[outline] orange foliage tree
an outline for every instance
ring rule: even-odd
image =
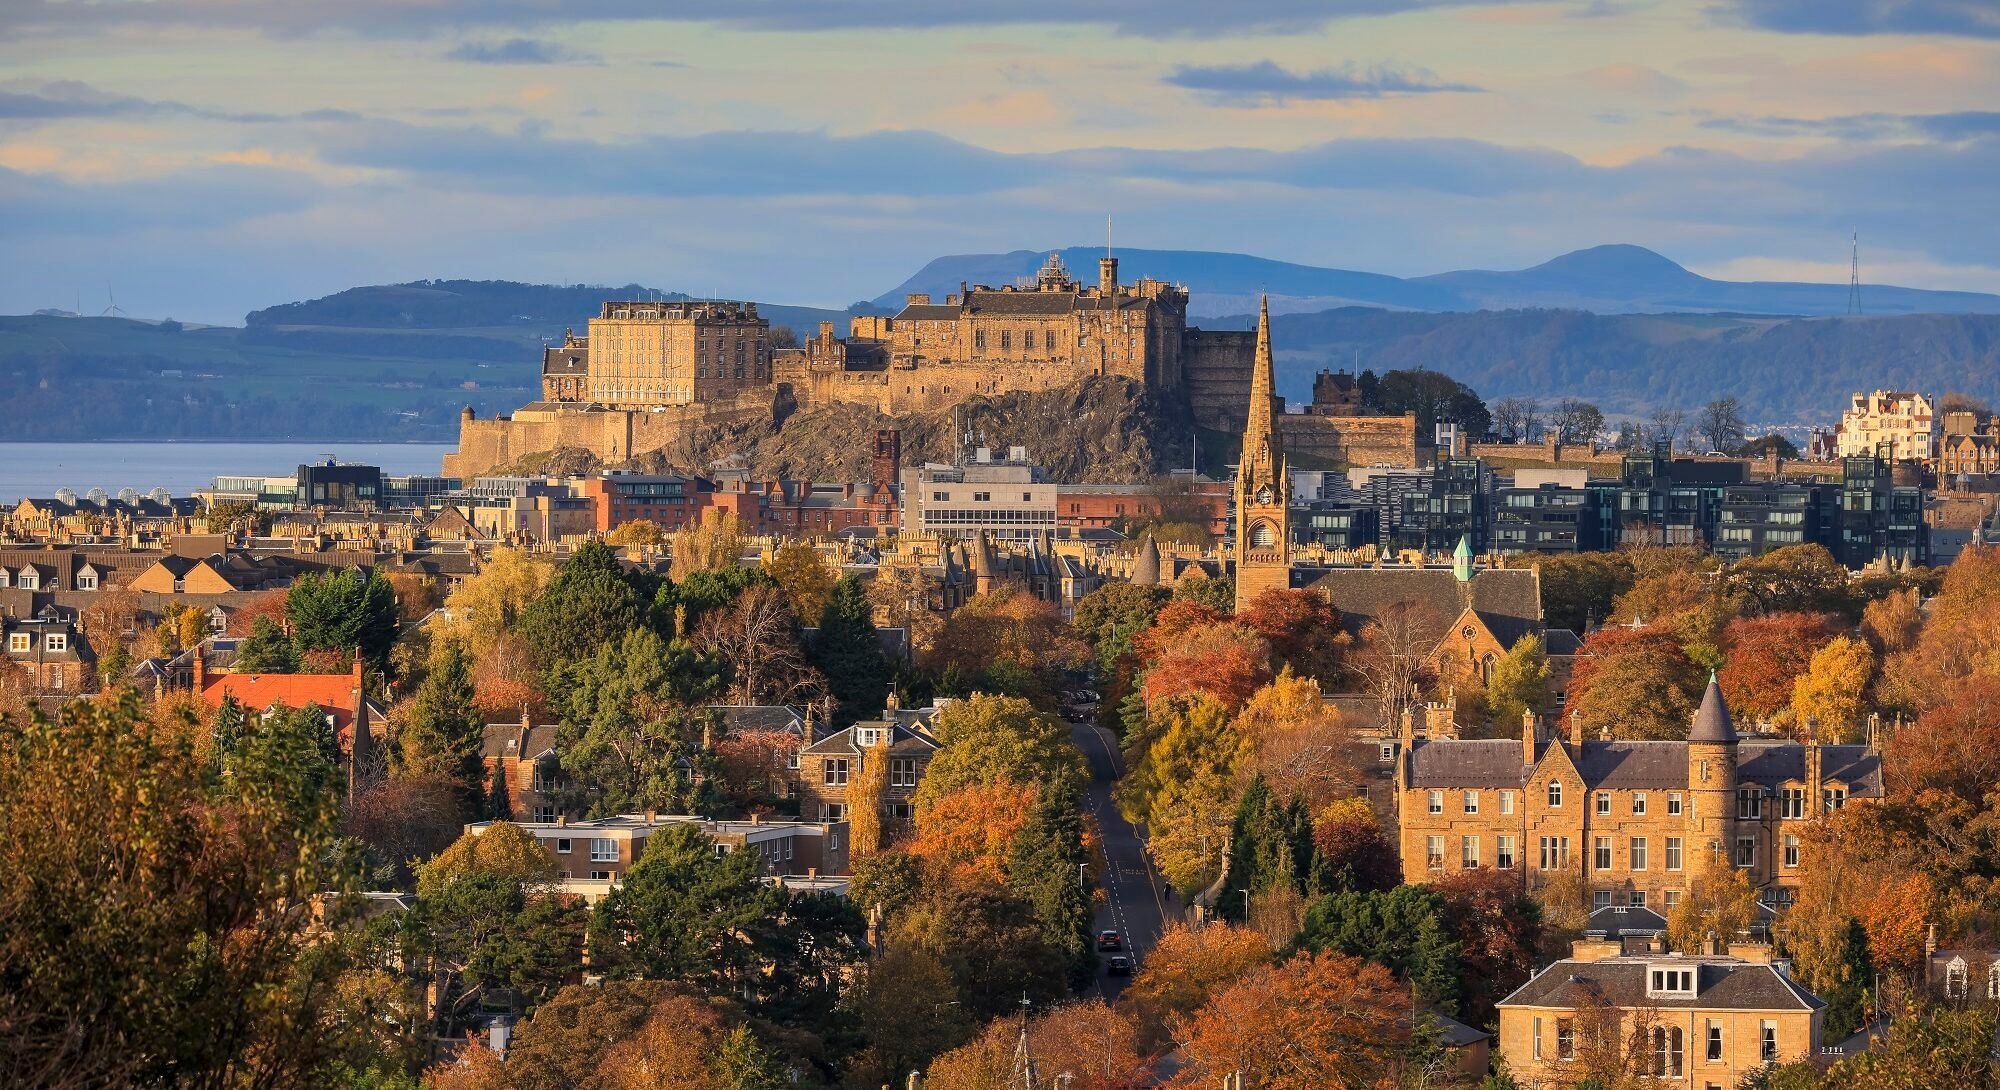
[[[1239,625],[1223,623],[1192,630],[1160,654],[1145,677],[1142,691],[1149,706],[1179,696],[1205,692],[1231,711],[1241,707],[1250,696],[1272,677],[1269,645],[1256,633]]]
[[[1352,641],[1342,627],[1340,614],[1324,595],[1310,590],[1273,588],[1261,593],[1236,614],[1233,620],[1264,637],[1276,662],[1300,675],[1329,683],[1338,679],[1343,671],[1342,657]]]
[[[1222,615],[1204,604],[1186,599],[1172,599],[1156,613],[1151,624],[1135,641],[1135,649],[1142,660],[1149,663],[1177,644],[1194,630],[1215,625],[1223,620]]]
[[[1192,1016],[1216,992],[1270,962],[1273,953],[1266,937],[1254,930],[1217,923],[1197,928],[1176,922],[1166,927],[1123,996],[1137,1014],[1142,1038],[1149,1050],[1167,1042],[1170,1022]]]
[[[1054,606],[1012,585],[1004,585],[989,593],[975,596],[950,615],[935,638],[925,664],[936,670],[995,687],[1045,689],[1053,687],[1059,671],[1083,667],[1090,659],[1089,645],[1064,621]],[[1014,695],[1040,696],[1039,690]]]
[[[1577,661],[1569,690],[1569,711],[1591,726],[1611,726],[1624,737],[1666,739],[1685,738],[1703,688],[1703,672],[1684,650],[1678,632],[1659,624],[1641,628],[1607,627],[1589,636]]]
[[[1004,880],[1006,865],[1014,840],[1028,824],[1041,792],[1037,786],[1006,783],[979,783],[966,785],[929,801],[917,809],[917,833],[907,849],[914,855],[963,873],[998,881]]]
[[[1338,954],[1301,954],[1278,966],[1256,970],[1221,990],[1192,1017],[1175,1020],[1174,1035],[1186,1065],[1173,1084],[1182,1087],[1214,1087],[1227,1073],[1241,1073],[1245,1085],[1265,1090],[1348,1090],[1379,1085],[1408,1037],[1408,996],[1383,966]]]
[[[1947,698],[1901,728],[1888,744],[1888,763],[1896,787],[1907,792],[1943,791],[1973,806],[1983,806],[1987,793],[2000,783],[2000,676],[1975,676],[1950,685],[1942,695]]]
[[[1062,1005],[1030,1020],[1027,1026],[1028,1049],[1045,1080],[1054,1073],[1068,1073],[1065,1085],[1072,1090],[1116,1090],[1135,1085],[1143,1065],[1134,1022],[1128,1016],[1096,999]],[[1003,1018],[990,1022],[979,1038],[935,1058],[924,1076],[926,1090],[990,1090],[1011,1085],[1021,1026],[1019,1018]]]
[[[1813,653],[1834,637],[1841,627],[1837,618],[1827,614],[1778,613],[1732,620],[1723,630],[1724,663],[1717,676],[1733,713],[1748,719],[1767,719],[1790,707],[1795,682],[1809,667]]]
[[[1293,674],[1288,666],[1277,678],[1254,693],[1237,717],[1236,725],[1245,753],[1238,758],[1237,771],[1243,777],[1261,773],[1279,798],[1301,797],[1312,812],[1351,792],[1357,778],[1345,750],[1351,737],[1338,713],[1323,702],[1320,682]]]

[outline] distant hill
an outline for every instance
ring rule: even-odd
[[[1884,387],[1965,393],[2000,404],[2000,315],[1928,315],[1798,318],[1710,314],[1602,315],[1570,310],[1524,310],[1442,314],[1389,311],[1377,308],[1340,308],[1316,313],[1273,316],[1273,337],[1280,391],[1293,400],[1309,400],[1312,376],[1319,369],[1431,367],[1469,384],[1490,402],[1504,396],[1583,397],[1609,412],[1644,413],[1663,406],[1693,409],[1719,396],[1735,396],[1757,423],[1792,424],[1835,420],[1852,392]],[[1217,328],[1254,328],[1254,316],[1246,312],[1207,323]]]
[[[1844,284],[1721,281],[1703,277],[1646,248],[1629,245],[1606,245],[1572,252],[1531,268],[1509,271],[1459,271],[1412,278],[1303,265],[1226,252],[1166,250],[1119,250],[1121,280],[1146,276],[1183,283],[1191,289],[1190,313],[1203,319],[1253,310],[1258,293],[1269,292],[1274,313],[1307,313],[1345,306],[1441,312],[1551,308],[1589,311],[1602,314],[1714,312],[1771,315],[1827,316],[1846,313],[1849,288]],[[927,292],[939,299],[965,282],[1001,285],[1032,277],[1048,252],[1023,250],[1002,254],[961,255],[934,259],[897,288],[873,300],[878,307],[899,308],[908,292]],[[2000,313],[2000,295],[1863,284],[1864,314]],[[1070,247],[1058,252],[1076,277],[1093,282],[1102,248]]]

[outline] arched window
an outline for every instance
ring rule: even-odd
[[[1253,526],[1251,534],[1251,544],[1255,547],[1270,547],[1276,545],[1276,534],[1270,523],[1260,522]]]
[[[1963,999],[1967,993],[1967,966],[1962,957],[1954,957],[1947,967],[1946,992],[1948,998]]]
[[[1666,1077],[1679,1078],[1682,1074],[1684,1038],[1682,1029],[1678,1027],[1655,1027],[1652,1032],[1653,1062],[1652,1074],[1656,1077]]]

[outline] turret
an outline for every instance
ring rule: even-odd
[[[1738,772],[1738,739],[1720,685],[1712,673],[1701,703],[1691,725],[1687,746],[1689,798],[1687,825],[1693,842],[1689,847],[1727,855],[1733,842]]]
[[[1461,583],[1471,583],[1474,573],[1473,555],[1468,535],[1462,535],[1453,555],[1452,567],[1455,578]]]

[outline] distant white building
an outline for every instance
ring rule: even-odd
[[[1917,391],[1878,391],[1854,394],[1836,432],[1837,452],[1842,457],[1880,454],[1893,461],[1930,461],[1935,455],[1937,419],[1932,401]]]
[[[978,448],[971,461],[956,465],[928,463],[918,469],[904,469],[902,485],[904,531],[972,538],[983,532],[997,540],[1030,540],[1043,533],[1053,534],[1057,527],[1058,488],[1029,461],[1025,446],[1013,446],[1002,459],[987,447]]]

